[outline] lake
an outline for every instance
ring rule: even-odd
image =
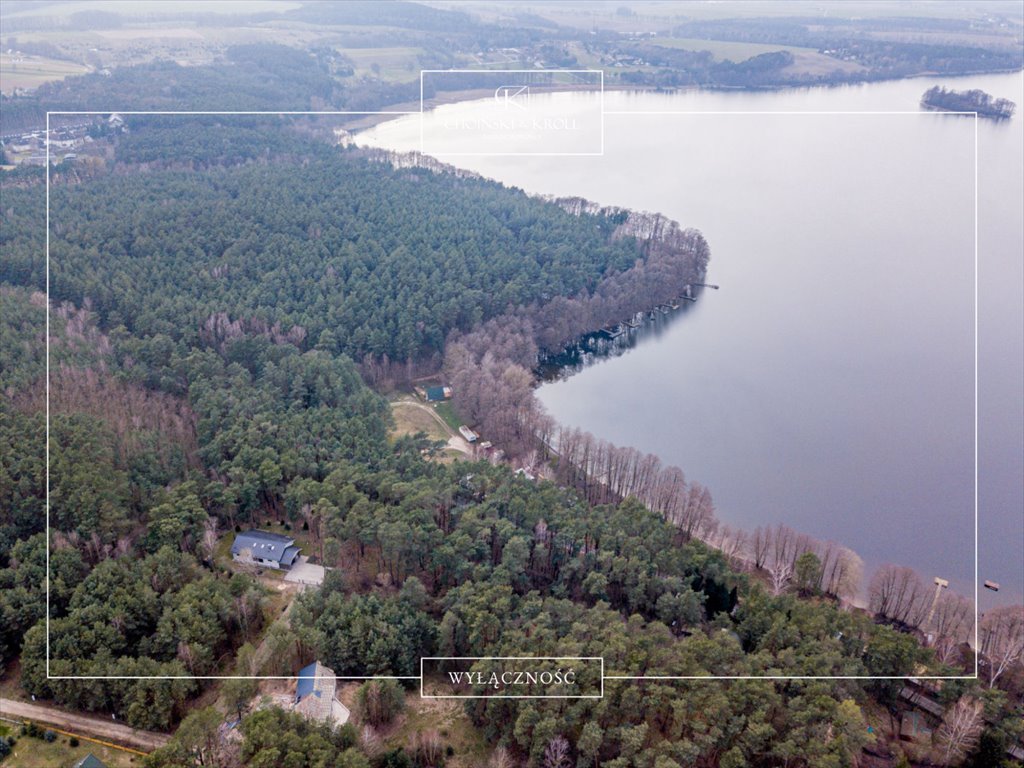
[[[782,522],[800,531],[852,547],[871,568],[890,562],[915,567],[927,581],[942,575],[964,594],[975,593],[975,322],[977,318],[978,576],[1004,585],[999,595],[981,590],[982,606],[1021,600],[1024,577],[1024,414],[1024,271],[1024,131],[1024,75],[1012,74],[768,92],[605,93],[604,155],[579,157],[441,156],[444,160],[535,194],[580,195],[600,203],[658,212],[703,232],[713,253],[707,281],[721,285],[617,357],[592,356],[539,389],[538,396],[557,421],[660,456],[712,490],[720,521],[748,528]],[[921,93],[937,82],[957,89],[978,88],[1018,102],[1018,116],[1002,123],[917,111]],[[415,115],[382,124],[361,135],[364,142],[401,150],[419,148],[421,119]],[[479,106],[469,102],[439,107],[435,115],[468,119]],[[975,294],[975,169],[977,147],[977,298]],[[592,109],[594,96],[579,94],[580,109]]]

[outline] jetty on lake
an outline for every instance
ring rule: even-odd
[[[679,309],[682,301],[696,302],[697,298],[692,295],[692,286],[704,287],[719,290],[719,285],[703,283],[691,283],[684,285],[682,294],[677,297],[656,305],[650,310],[639,312],[616,325],[607,325],[600,328],[597,332],[609,339],[615,339],[621,336],[631,329],[636,329],[640,327],[645,319],[652,320],[656,318],[658,312],[665,314]]]

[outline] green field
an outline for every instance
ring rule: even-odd
[[[696,51],[708,51],[719,61],[727,60],[735,62],[740,62],[761,54],[785,50],[795,54],[800,53],[816,53],[815,49],[803,47],[767,44],[708,40],[684,38],[663,38],[657,37],[650,40],[654,44],[662,47]]]
[[[88,67],[72,62],[22,54],[16,56],[6,53],[0,54],[0,91],[10,95],[16,88],[32,88],[49,81],[60,80],[71,75],[79,75],[90,71]]]
[[[453,430],[457,431],[459,427],[465,423],[458,415],[455,410],[450,401],[446,401],[438,403],[434,406],[435,410],[441,417]]]

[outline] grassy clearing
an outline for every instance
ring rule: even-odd
[[[69,738],[60,734],[52,744],[40,739],[21,736],[16,728],[13,734],[17,741],[11,753],[3,762],[4,768],[66,768],[90,753],[97,757],[109,768],[125,768],[142,765],[143,760],[141,756],[82,740],[77,747],[71,747]]]
[[[652,43],[662,47],[683,49],[693,51],[709,51],[717,61],[727,60],[735,62],[741,62],[758,55],[784,50],[795,54],[800,53],[816,53],[815,49],[810,48],[780,45],[681,38],[659,38],[653,38]]]
[[[391,403],[392,413],[396,427],[391,433],[392,438],[424,432],[430,440],[448,441],[449,434],[433,415],[417,404],[408,400],[400,400]]]
[[[11,94],[16,88],[34,88],[46,82],[60,80],[72,75],[83,74],[90,71],[87,66],[72,62],[22,54],[14,55],[5,52],[0,55],[0,90],[6,94]]]
[[[420,66],[419,59],[424,50],[417,47],[381,47],[379,48],[343,48],[338,51],[353,61],[357,76],[376,76],[385,80],[403,82],[418,79]]]
[[[433,406],[436,412],[453,431],[457,431],[459,426],[464,423],[455,411],[450,401],[444,401]]]

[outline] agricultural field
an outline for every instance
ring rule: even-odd
[[[46,82],[64,79],[69,76],[83,74],[90,71],[89,67],[79,63],[5,51],[0,54],[0,91],[10,96],[16,89],[34,88]]]
[[[371,76],[394,82],[418,80],[420,67],[419,58],[424,49],[416,47],[379,47],[375,48],[342,48],[338,51],[353,62],[357,76]]]
[[[795,54],[818,53],[814,49],[810,48],[772,44],[767,44],[710,40],[687,38],[667,38],[657,37],[650,40],[652,44],[668,48],[674,48],[692,51],[708,51],[719,61],[727,60],[738,63],[758,55],[784,50]]]

